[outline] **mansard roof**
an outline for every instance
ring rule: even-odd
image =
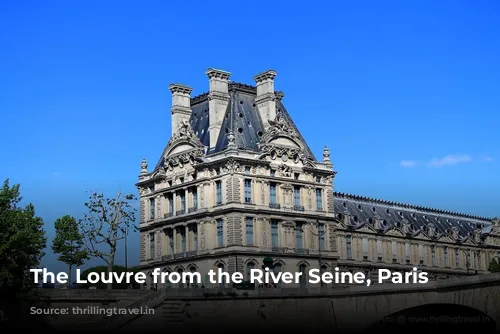
[[[256,93],[256,87],[239,83],[229,82],[229,95],[230,99],[225,114],[224,119],[215,148],[211,149],[207,154],[217,153],[222,151],[227,148],[228,140],[228,134],[232,131],[235,137],[235,146],[241,149],[259,152],[258,145],[264,133],[264,125],[261,119],[255,103]],[[208,93],[191,98],[191,104],[192,114],[190,120],[191,127],[200,140],[205,146],[209,146],[209,110]],[[316,161],[314,155],[294,123],[281,100],[284,94],[280,92],[276,92],[276,106],[277,112],[281,112],[281,116],[293,127],[304,147],[304,154],[313,161]]]
[[[435,228],[437,233],[446,235],[451,233],[451,228],[455,227],[459,230],[459,234],[463,239],[473,235],[478,229],[485,233],[490,233],[492,219],[483,217],[418,206],[376,199],[348,194],[336,192],[334,194],[334,204],[335,212],[340,216],[347,214],[350,216],[350,222],[352,227],[361,226],[367,223],[372,222],[377,218],[381,220],[382,224],[385,229],[394,228],[400,228],[404,220],[411,224],[414,231],[427,231],[431,223]]]

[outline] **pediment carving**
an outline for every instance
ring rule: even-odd
[[[169,141],[167,145],[166,156],[172,155],[186,150],[195,149],[203,149],[204,145],[200,141],[192,129],[188,121],[183,121],[177,130],[173,135]]]

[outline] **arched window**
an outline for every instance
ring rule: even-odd
[[[225,267],[223,263],[218,263],[217,267],[218,269],[218,273],[220,269],[220,272],[224,272],[225,271]],[[222,280],[220,280],[219,287],[220,289],[224,289],[224,281]],[[219,278],[218,279],[219,281]]]
[[[250,281],[251,269],[252,271],[255,267],[255,266],[254,262],[249,262],[247,265],[247,280]]]
[[[306,288],[307,286],[307,268],[305,264],[301,264],[299,267],[299,272],[303,274],[300,277],[300,288]]]
[[[183,271],[182,269],[178,269],[177,272],[181,277],[181,279],[178,284],[179,289],[180,288],[184,288],[184,286],[182,282],[182,275]]]
[[[281,272],[282,272],[282,265],[279,263],[278,263],[274,266],[273,271],[275,275]],[[278,281],[278,283],[276,285],[277,288],[281,288],[281,281]]]
[[[191,284],[191,282],[187,282],[188,287],[195,288],[197,285],[197,281],[193,281]],[[195,273],[196,272],[196,268],[193,266],[192,265],[189,269],[189,270],[191,273]],[[194,280],[194,277],[193,278]]]
[[[320,269],[320,276],[324,275],[322,274],[328,271],[327,267],[326,265],[322,265]],[[325,284],[321,278],[321,287],[324,287],[325,285]]]

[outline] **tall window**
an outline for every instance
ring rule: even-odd
[[[444,266],[447,267],[449,266],[448,259],[448,247],[444,247]]]
[[[302,249],[303,247],[303,238],[302,223],[297,223],[296,228],[296,248],[298,249]]]
[[[436,253],[435,246],[431,246],[431,252],[432,262],[432,266],[436,266]]]
[[[409,263],[410,263],[411,259],[411,248],[410,243],[411,242],[407,241],[405,243],[405,252],[406,262]]]
[[[424,263],[424,247],[421,243],[419,246],[419,248],[420,264],[423,265]]]
[[[251,275],[251,271],[255,268],[255,264],[253,262],[249,262],[247,265],[247,280],[250,281]]]
[[[378,239],[377,240],[377,251],[378,261],[382,261],[383,259],[382,242],[382,240]]]
[[[276,220],[272,220],[271,223],[272,241],[272,247],[279,247],[278,230],[278,223]]]
[[[181,208],[180,209],[182,213],[185,213],[186,209],[186,200],[185,191],[181,191],[180,193],[179,191],[180,203]]]
[[[320,189],[316,189],[316,202],[317,210],[323,210],[323,203],[322,190]]]
[[[346,258],[349,260],[353,259],[352,258],[351,239],[351,236],[349,235],[347,235],[346,238]]]
[[[362,244],[363,258],[364,260],[368,260],[368,238],[364,237],[362,240]]]
[[[195,187],[192,192],[193,204],[194,211],[195,210],[199,209],[198,208],[198,197],[197,190]]]
[[[222,247],[224,246],[223,233],[223,220],[221,219],[217,219],[217,243],[218,247]]]
[[[218,205],[222,204],[222,188],[221,181],[216,181],[216,204]]]
[[[300,206],[301,204],[300,191],[300,187],[294,187],[294,205],[296,206]]]
[[[186,237],[185,228],[183,227],[181,227],[179,231],[180,232],[181,240],[181,252],[184,253],[186,252]]]
[[[457,248],[455,251],[455,265],[458,269],[459,266],[459,264],[460,256],[459,249]]]
[[[253,245],[254,243],[254,229],[253,218],[251,217],[247,217],[245,218],[246,222],[246,244],[249,245]]]
[[[197,251],[198,249],[198,235],[197,226],[198,225],[194,224],[192,226],[193,239],[194,247],[194,251]]]
[[[276,204],[277,202],[277,193],[276,184],[274,183],[270,183],[270,204]]]
[[[319,223],[318,226],[318,232],[319,244],[319,248],[320,250],[324,250],[325,248],[325,226],[323,223]]]
[[[246,179],[244,180],[245,198],[245,203],[251,203],[252,196],[251,181],[250,179]]]
[[[303,264],[299,266],[299,272],[303,274],[300,277],[300,286],[301,288],[305,288],[307,285],[307,276],[306,265]]]
[[[278,274],[278,273],[282,272],[282,268],[281,264],[278,263],[274,266],[273,271],[275,275],[276,278]],[[279,289],[280,287],[281,280],[280,279],[276,285]]]
[[[172,229],[171,228],[168,232],[169,244],[169,254],[172,255],[175,253],[174,246],[174,234]]]
[[[173,195],[171,194],[169,194],[167,198],[168,198],[169,213],[172,214],[173,214],[174,210],[174,206]]]
[[[392,254],[393,262],[398,262],[397,249],[397,241],[392,241]]]
[[[151,233],[149,234],[150,244],[150,259],[153,259],[155,256],[155,233]]]
[[[150,201],[150,219],[154,219],[155,217],[155,198],[150,198],[149,203]]]
[[[469,265],[470,267],[471,261],[470,261],[471,259],[471,255],[470,250],[467,250],[466,255],[467,253],[466,257],[467,263],[466,261],[468,267]]]

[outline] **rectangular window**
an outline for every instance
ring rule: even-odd
[[[447,267],[449,266],[448,261],[448,247],[444,247],[444,266]]]
[[[300,206],[301,204],[300,191],[300,187],[294,187],[294,205],[296,206]]]
[[[224,240],[223,235],[224,237],[223,230],[223,220],[221,219],[217,219],[217,246],[219,247],[223,247],[224,245]]]
[[[168,232],[169,244],[169,255],[173,255],[175,253],[174,246],[174,234],[172,229],[171,228]]]
[[[172,215],[174,211],[174,205],[173,196],[174,195],[170,194],[168,196],[168,203],[169,209],[169,213]]]
[[[198,197],[197,190],[195,187],[192,191],[193,206],[194,210],[197,210],[198,208]]]
[[[179,191],[180,204],[181,208],[180,209],[181,213],[185,213],[186,211],[186,200],[185,191],[181,191],[180,193]]]
[[[245,198],[245,203],[251,203],[252,201],[252,196],[251,181],[250,179],[246,179],[244,180]]]
[[[150,244],[150,259],[153,259],[155,256],[155,234],[154,232],[149,234]]]
[[[150,219],[154,219],[155,217],[155,200],[154,198],[150,198]]]
[[[392,254],[393,262],[397,262],[398,261],[397,250],[397,241],[392,241]]]
[[[368,260],[368,238],[364,237],[362,240],[362,244],[363,258],[364,260]]]
[[[186,244],[186,237],[185,228],[183,227],[181,227],[179,231],[180,232],[181,240],[181,252],[184,253],[185,253],[187,249]]]
[[[377,239],[377,251],[378,261],[382,261],[383,259],[383,255],[382,240],[378,239]]]
[[[245,172],[246,174],[250,174],[251,170],[251,167],[249,166],[245,166]]]
[[[198,235],[197,226],[195,223],[192,227],[193,237],[194,251],[197,251],[198,249]]]
[[[316,200],[317,210],[323,210],[323,203],[322,190],[320,189],[316,189]]]
[[[432,246],[431,248],[431,252],[432,266],[436,266],[437,265],[436,260],[436,253],[435,246]]]
[[[302,249],[303,247],[303,236],[302,225],[301,223],[297,223],[296,228],[296,248],[298,249]]]
[[[246,244],[249,245],[253,245],[254,243],[254,229],[253,218],[251,217],[246,217]]]
[[[424,264],[424,246],[420,244],[419,247],[419,248],[420,264]]]
[[[405,253],[406,261],[408,264],[411,260],[411,247],[410,242],[406,241],[405,244]]]
[[[471,263],[470,259],[471,261],[471,255],[470,250],[467,250],[466,254],[467,253],[466,257],[467,263],[466,261],[467,267],[469,267]]]
[[[324,250],[325,248],[325,226],[323,223],[319,223],[318,226],[318,230],[319,248],[320,250]]]
[[[271,223],[272,241],[272,247],[279,247],[278,230],[278,222],[274,220],[272,220]]]
[[[216,181],[216,204],[218,205],[222,204],[222,188],[221,181]]]
[[[459,267],[460,255],[458,247],[455,251],[455,266],[458,268]]]
[[[276,204],[277,202],[277,188],[275,183],[271,183],[270,186],[270,204]]]
[[[347,235],[346,238],[346,259],[351,260],[352,258],[351,240],[351,236],[349,235]]]
[[[273,169],[271,169],[270,174],[270,176],[274,177],[276,173],[277,172]]]

